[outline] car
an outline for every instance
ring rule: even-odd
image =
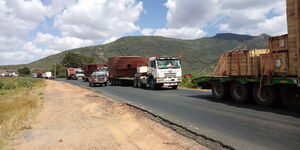
[[[98,70],[100,71],[93,72],[89,78],[88,80],[89,82],[89,86],[93,87],[97,85],[103,86],[101,85],[107,86],[109,78],[108,77],[108,72],[106,71]]]

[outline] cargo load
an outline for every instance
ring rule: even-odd
[[[132,78],[136,74],[138,65],[139,66],[147,66],[149,59],[148,57],[132,56],[121,56],[117,57],[111,57],[109,58],[108,65],[110,77],[125,77]]]
[[[259,55],[263,54],[267,54],[269,53],[269,49],[256,49],[252,50],[236,50],[229,52],[227,52],[221,55],[218,63],[212,75],[215,76],[256,76],[260,75],[260,63],[259,59],[260,59]]]

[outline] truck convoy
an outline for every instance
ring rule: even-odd
[[[108,64],[110,75],[110,80],[113,86],[122,85],[133,85],[137,87],[143,88],[147,86],[154,90],[154,89],[158,89],[163,86],[172,87],[173,89],[177,89],[178,85],[182,80],[182,72],[179,58],[175,57],[153,57],[127,56],[121,56],[119,57],[113,57],[109,58],[109,62]]]
[[[220,100],[231,96],[233,100],[240,102],[244,102],[253,97],[258,105],[270,106],[278,102],[277,99],[281,99],[282,103],[287,107],[293,109],[300,109],[300,20],[299,16],[300,12],[300,0],[287,0],[288,35],[284,35],[276,37],[271,37],[269,40],[269,49],[257,50],[236,50],[231,52],[227,52],[221,55],[218,63],[212,75],[210,76],[197,78],[192,81],[204,89],[212,89],[212,93],[215,98]]]
[[[84,74],[84,78],[82,79],[86,82],[88,82],[88,80],[92,73],[95,72],[95,71],[100,69],[104,67],[106,68],[108,67],[104,64],[86,64],[86,66],[85,64],[83,68]]]
[[[66,72],[67,76],[67,79],[70,80],[75,80],[82,79],[84,76],[84,71],[80,69],[82,68],[67,68]]]

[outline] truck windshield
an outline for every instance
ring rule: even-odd
[[[76,71],[76,74],[84,74],[84,71]]]
[[[94,76],[98,77],[101,76],[108,76],[107,72],[94,72]]]
[[[174,69],[176,68],[180,68],[180,61],[177,59],[168,59],[164,60],[157,60],[158,69],[166,69],[170,68]]]

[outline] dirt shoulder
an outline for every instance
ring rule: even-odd
[[[193,141],[178,134],[168,128],[145,117],[135,109],[123,104],[111,101],[100,94],[77,86],[61,82],[47,80],[48,84],[44,91],[45,102],[44,107],[31,124],[31,129],[22,132],[22,138],[13,141],[6,149],[57,149],[61,150],[68,149],[99,149],[103,150],[128,149],[132,150],[139,149],[147,150],[148,149],[157,149],[161,150],[178,149],[205,150],[206,148]]]

